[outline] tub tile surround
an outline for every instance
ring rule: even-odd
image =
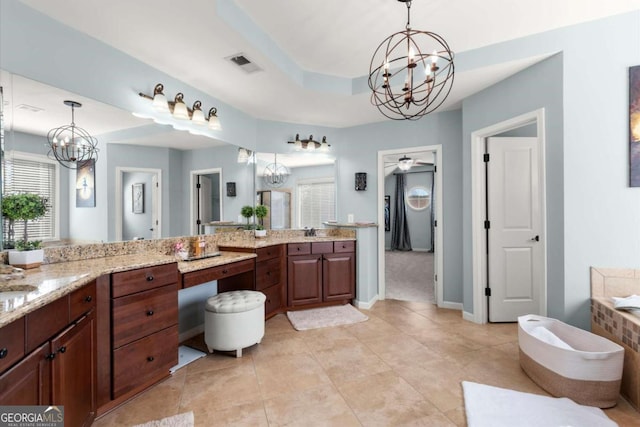
[[[22,285],[36,286],[38,290],[27,292],[0,292],[0,328],[1,327],[85,285],[101,275],[176,262],[174,251],[175,244],[180,242],[188,248],[194,239],[193,235],[164,239],[88,244],[45,248],[45,262],[38,268],[26,270],[23,278],[0,283],[0,291],[2,285],[14,287]],[[292,230],[270,231],[266,238],[255,238],[252,231],[231,232],[204,236],[206,244],[206,252],[218,251],[218,246],[224,245],[248,248],[255,248],[286,243],[316,241],[355,240],[354,230],[320,229],[318,237],[304,237],[304,230]],[[194,261],[178,261],[178,271],[184,273],[257,257],[254,253],[222,251],[220,256]],[[6,263],[6,252],[1,252],[5,257]]]
[[[597,268],[591,267],[591,326],[592,332],[609,339],[622,346],[625,350],[621,394],[626,397],[635,408],[640,411],[640,318],[628,312],[614,308],[612,297],[625,297],[635,294],[640,294],[640,270],[632,269]]]

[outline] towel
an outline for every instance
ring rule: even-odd
[[[618,426],[599,408],[581,405],[567,398],[556,398],[527,393],[470,382],[463,381],[464,402],[468,427],[515,427],[567,426],[612,427]]]
[[[612,297],[614,304],[614,308],[626,311],[635,316],[640,317],[640,296],[636,295],[630,295],[632,296],[622,298],[620,297]]]
[[[546,343],[563,349],[570,350],[574,350],[573,348],[548,329],[542,326],[537,326],[530,331],[531,335]]]

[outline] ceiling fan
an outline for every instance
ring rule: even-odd
[[[396,163],[396,161],[389,162],[385,162],[385,170],[394,170],[396,167],[402,171],[406,171],[410,170],[412,166],[422,166],[433,165],[433,163],[425,161],[418,159],[412,159],[406,155],[401,156]]]

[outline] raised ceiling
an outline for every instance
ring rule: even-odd
[[[257,118],[303,124],[344,127],[386,120],[369,102],[369,95],[365,89],[370,58],[377,45],[390,34],[405,27],[406,7],[395,0],[345,1],[341,0],[305,1],[281,0],[192,0],[185,2],[170,0],[21,0],[26,4],[61,22],[126,53],[208,94]],[[640,0],[620,0],[605,2],[597,0],[541,0],[535,1],[495,0],[456,2],[441,0],[415,0],[412,5],[412,28],[437,32],[445,38],[458,57],[464,52],[516,38],[634,10],[640,8]],[[459,67],[452,93],[442,109],[458,108],[463,99],[543,59],[545,55],[484,66]],[[241,52],[256,63],[263,71],[247,74],[224,58]]]

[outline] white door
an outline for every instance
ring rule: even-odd
[[[541,239],[544,234],[542,227],[542,194],[541,177],[537,138],[487,138],[487,149],[489,159],[487,166],[487,200],[489,227],[488,232],[488,285],[490,289],[489,304],[489,321],[494,322],[516,322],[518,316],[528,314],[542,314],[541,303],[544,267],[544,245]]]
[[[212,221],[212,181],[210,177],[205,175],[199,175],[198,180],[200,185],[197,190],[198,192],[198,217],[195,222],[200,221],[201,227],[198,231],[198,234],[204,233],[203,232],[202,224],[207,224]]]
[[[152,197],[151,236],[152,239],[159,239],[160,235],[159,212],[158,213],[159,205],[159,189],[158,174],[153,174],[152,179],[152,192],[151,190]]]

